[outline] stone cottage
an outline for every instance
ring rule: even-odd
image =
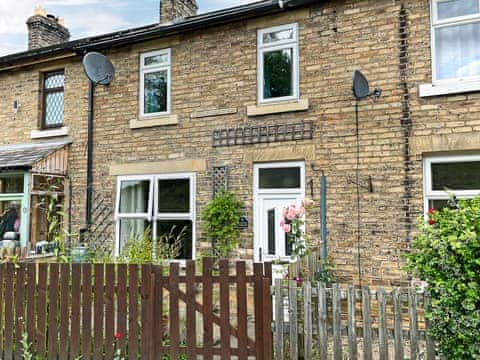
[[[241,259],[262,261],[288,257],[289,248],[278,224],[281,208],[309,196],[319,204],[322,175],[326,178],[327,249],[342,280],[367,283],[406,284],[409,280],[402,268],[401,254],[408,249],[415,232],[417,219],[430,207],[444,207],[450,192],[459,197],[472,197],[480,192],[477,170],[480,166],[480,47],[480,5],[479,1],[407,0],[268,0],[198,15],[196,0],[162,0],[159,24],[69,42],[69,33],[61,20],[40,10],[28,20],[30,50],[0,58],[0,123],[5,135],[0,141],[0,211],[11,207],[12,200],[21,216],[20,242],[31,245],[45,237],[34,203],[41,201],[42,191],[34,186],[52,176],[61,178],[59,191],[69,212],[68,225],[74,234],[86,227],[88,121],[88,82],[82,67],[82,57],[90,51],[102,52],[116,67],[116,77],[110,85],[94,87],[92,231],[96,240],[118,253],[127,238],[151,228],[155,237],[175,225],[188,228],[180,258],[193,258],[211,246],[202,235],[200,213],[216,191],[226,188],[245,202],[241,244],[236,255]],[[360,70],[374,87],[381,89],[381,97],[369,97],[358,102],[358,124],[352,86],[353,70]],[[319,208],[307,213],[307,231],[319,239]]]

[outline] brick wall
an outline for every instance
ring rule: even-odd
[[[362,278],[363,283],[404,284],[408,279],[402,269],[401,255],[415,234],[416,219],[423,212],[423,192],[422,157],[433,138],[461,133],[468,148],[457,142],[434,151],[479,150],[477,145],[467,138],[479,134],[479,93],[422,99],[418,97],[418,84],[431,81],[429,9],[428,1],[363,0],[359,1],[327,1],[310,8],[272,17],[247,21],[108,51],[108,55],[117,68],[117,76],[112,86],[96,88],[94,186],[105,194],[109,203],[114,204],[116,178],[110,175],[110,165],[192,159],[206,160],[208,169],[197,173],[197,225],[201,209],[212,197],[211,171],[214,166],[229,165],[229,188],[245,202],[251,228],[243,231],[239,257],[249,259],[253,257],[252,213],[253,195],[253,165],[256,160],[306,160],[306,182],[313,180],[314,198],[318,203],[321,171],[328,177],[328,247],[341,280],[358,282],[357,211],[355,177],[356,149],[354,102],[351,91],[351,78],[354,68],[363,71],[373,87],[383,88],[381,99],[361,101],[359,115],[360,177],[360,243]],[[84,219],[86,164],[86,107],[87,83],[78,57],[55,65],[49,63],[0,74],[0,121],[7,135],[0,143],[28,142],[31,129],[36,128],[39,114],[39,73],[47,68],[65,67],[65,118],[74,139],[70,160],[70,174],[73,184],[73,219],[77,229]],[[256,104],[256,29],[298,21],[300,41],[300,97],[310,99],[309,111],[251,117],[246,116],[246,106]],[[179,124],[141,129],[130,129],[129,122],[138,118],[139,53],[164,48],[172,48],[172,112],[179,117]],[[219,128],[264,124],[288,124],[309,119],[315,123],[314,140],[212,148],[212,131]],[[228,115],[200,117],[191,117],[192,113],[225,108],[238,110]],[[318,211],[309,214],[309,231],[318,230]],[[209,247],[202,237],[201,226],[197,226],[197,248]],[[16,98],[23,106],[15,117],[10,106]],[[367,184],[370,176],[373,184],[373,194],[362,186]]]

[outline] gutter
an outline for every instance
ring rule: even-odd
[[[167,25],[156,24],[128,30],[76,40],[44,48],[36,49],[3,57],[0,57],[0,72],[6,70],[21,66],[25,66],[28,64],[17,64],[21,61],[33,61],[37,63],[40,59],[47,58],[70,51],[74,52],[78,55],[82,55],[88,51],[117,47],[180,34],[226,24],[288,11],[317,3],[322,0],[269,0],[251,4],[189,17],[180,22]]]

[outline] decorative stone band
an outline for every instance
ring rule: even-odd
[[[174,160],[154,162],[138,162],[122,164],[114,164],[110,166],[110,175],[113,176],[139,175],[184,172],[202,172],[207,170],[207,163],[205,159],[185,159],[183,160]]]

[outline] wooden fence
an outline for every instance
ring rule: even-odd
[[[318,283],[305,282],[300,285],[294,281],[276,280],[274,287],[274,349],[275,359],[330,359],[341,360],[346,359],[399,359],[436,359],[435,344],[426,334],[428,323],[424,316],[424,309],[429,306],[429,297],[418,293],[413,288],[405,289],[395,288],[388,291],[381,287],[373,290],[365,286],[358,290],[353,287],[341,288],[338,284],[329,289]]]
[[[194,261],[187,262],[185,271],[180,271],[179,263],[171,263],[169,269],[159,266],[146,265],[60,264],[0,264],[0,315],[0,359],[22,359],[20,340],[26,333],[34,353],[53,359],[112,359],[115,349],[120,348],[128,359],[193,359],[200,355],[202,359],[227,358],[234,356],[239,359],[271,359],[273,344],[271,326],[272,303],[270,294],[271,278],[271,265],[255,264],[253,273],[247,274],[245,263],[239,262],[235,264],[235,273],[231,275],[228,261],[220,261],[219,268],[215,270],[212,259],[204,259],[201,273],[196,272]],[[116,342],[113,335],[118,331],[122,337]]]

